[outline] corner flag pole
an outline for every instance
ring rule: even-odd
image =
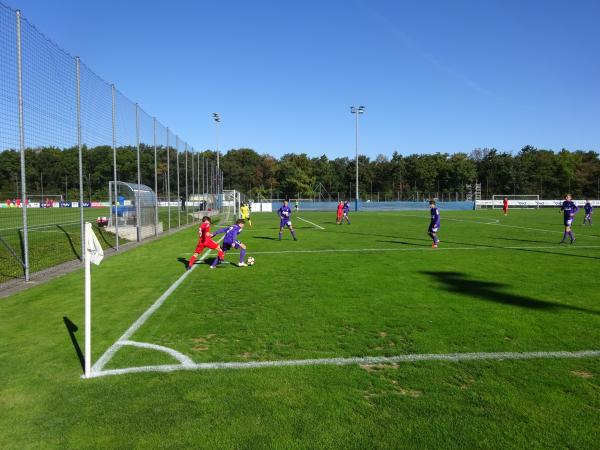
[[[87,243],[89,239],[88,237],[91,230],[91,224],[86,221],[85,228],[85,254],[84,258],[85,270],[85,343],[85,370],[84,370],[86,379],[91,373],[91,277],[90,258],[90,254]]]
[[[91,290],[91,263],[99,265],[102,260],[104,255],[103,250],[97,238],[93,232],[91,223],[87,222],[85,224],[84,246],[85,250],[84,256],[85,274],[85,341],[84,376],[87,378],[91,376]]]

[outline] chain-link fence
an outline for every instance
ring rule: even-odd
[[[17,278],[29,279],[32,274],[81,257],[83,245],[82,237],[85,221],[93,222],[104,247],[118,250],[120,245],[154,236],[198,221],[205,213],[218,211],[222,201],[221,176],[212,153],[200,153],[119,91],[99,77],[78,58],[72,56],[48,39],[16,11],[0,3],[0,283]]]

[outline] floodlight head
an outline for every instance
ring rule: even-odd
[[[216,122],[220,122],[220,115],[217,113],[213,113],[213,117]]]

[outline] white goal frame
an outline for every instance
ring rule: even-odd
[[[534,208],[536,209],[540,207],[540,195],[503,195],[498,194],[492,196],[492,209],[503,209],[503,202],[504,198],[508,198],[508,203],[509,209],[529,209]]]

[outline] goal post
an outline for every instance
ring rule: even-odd
[[[498,194],[492,196],[492,203],[491,205],[492,209],[503,209],[503,203],[505,198],[508,199],[508,205],[509,209],[535,209],[539,208],[540,204],[540,200],[539,195],[504,195]]]

